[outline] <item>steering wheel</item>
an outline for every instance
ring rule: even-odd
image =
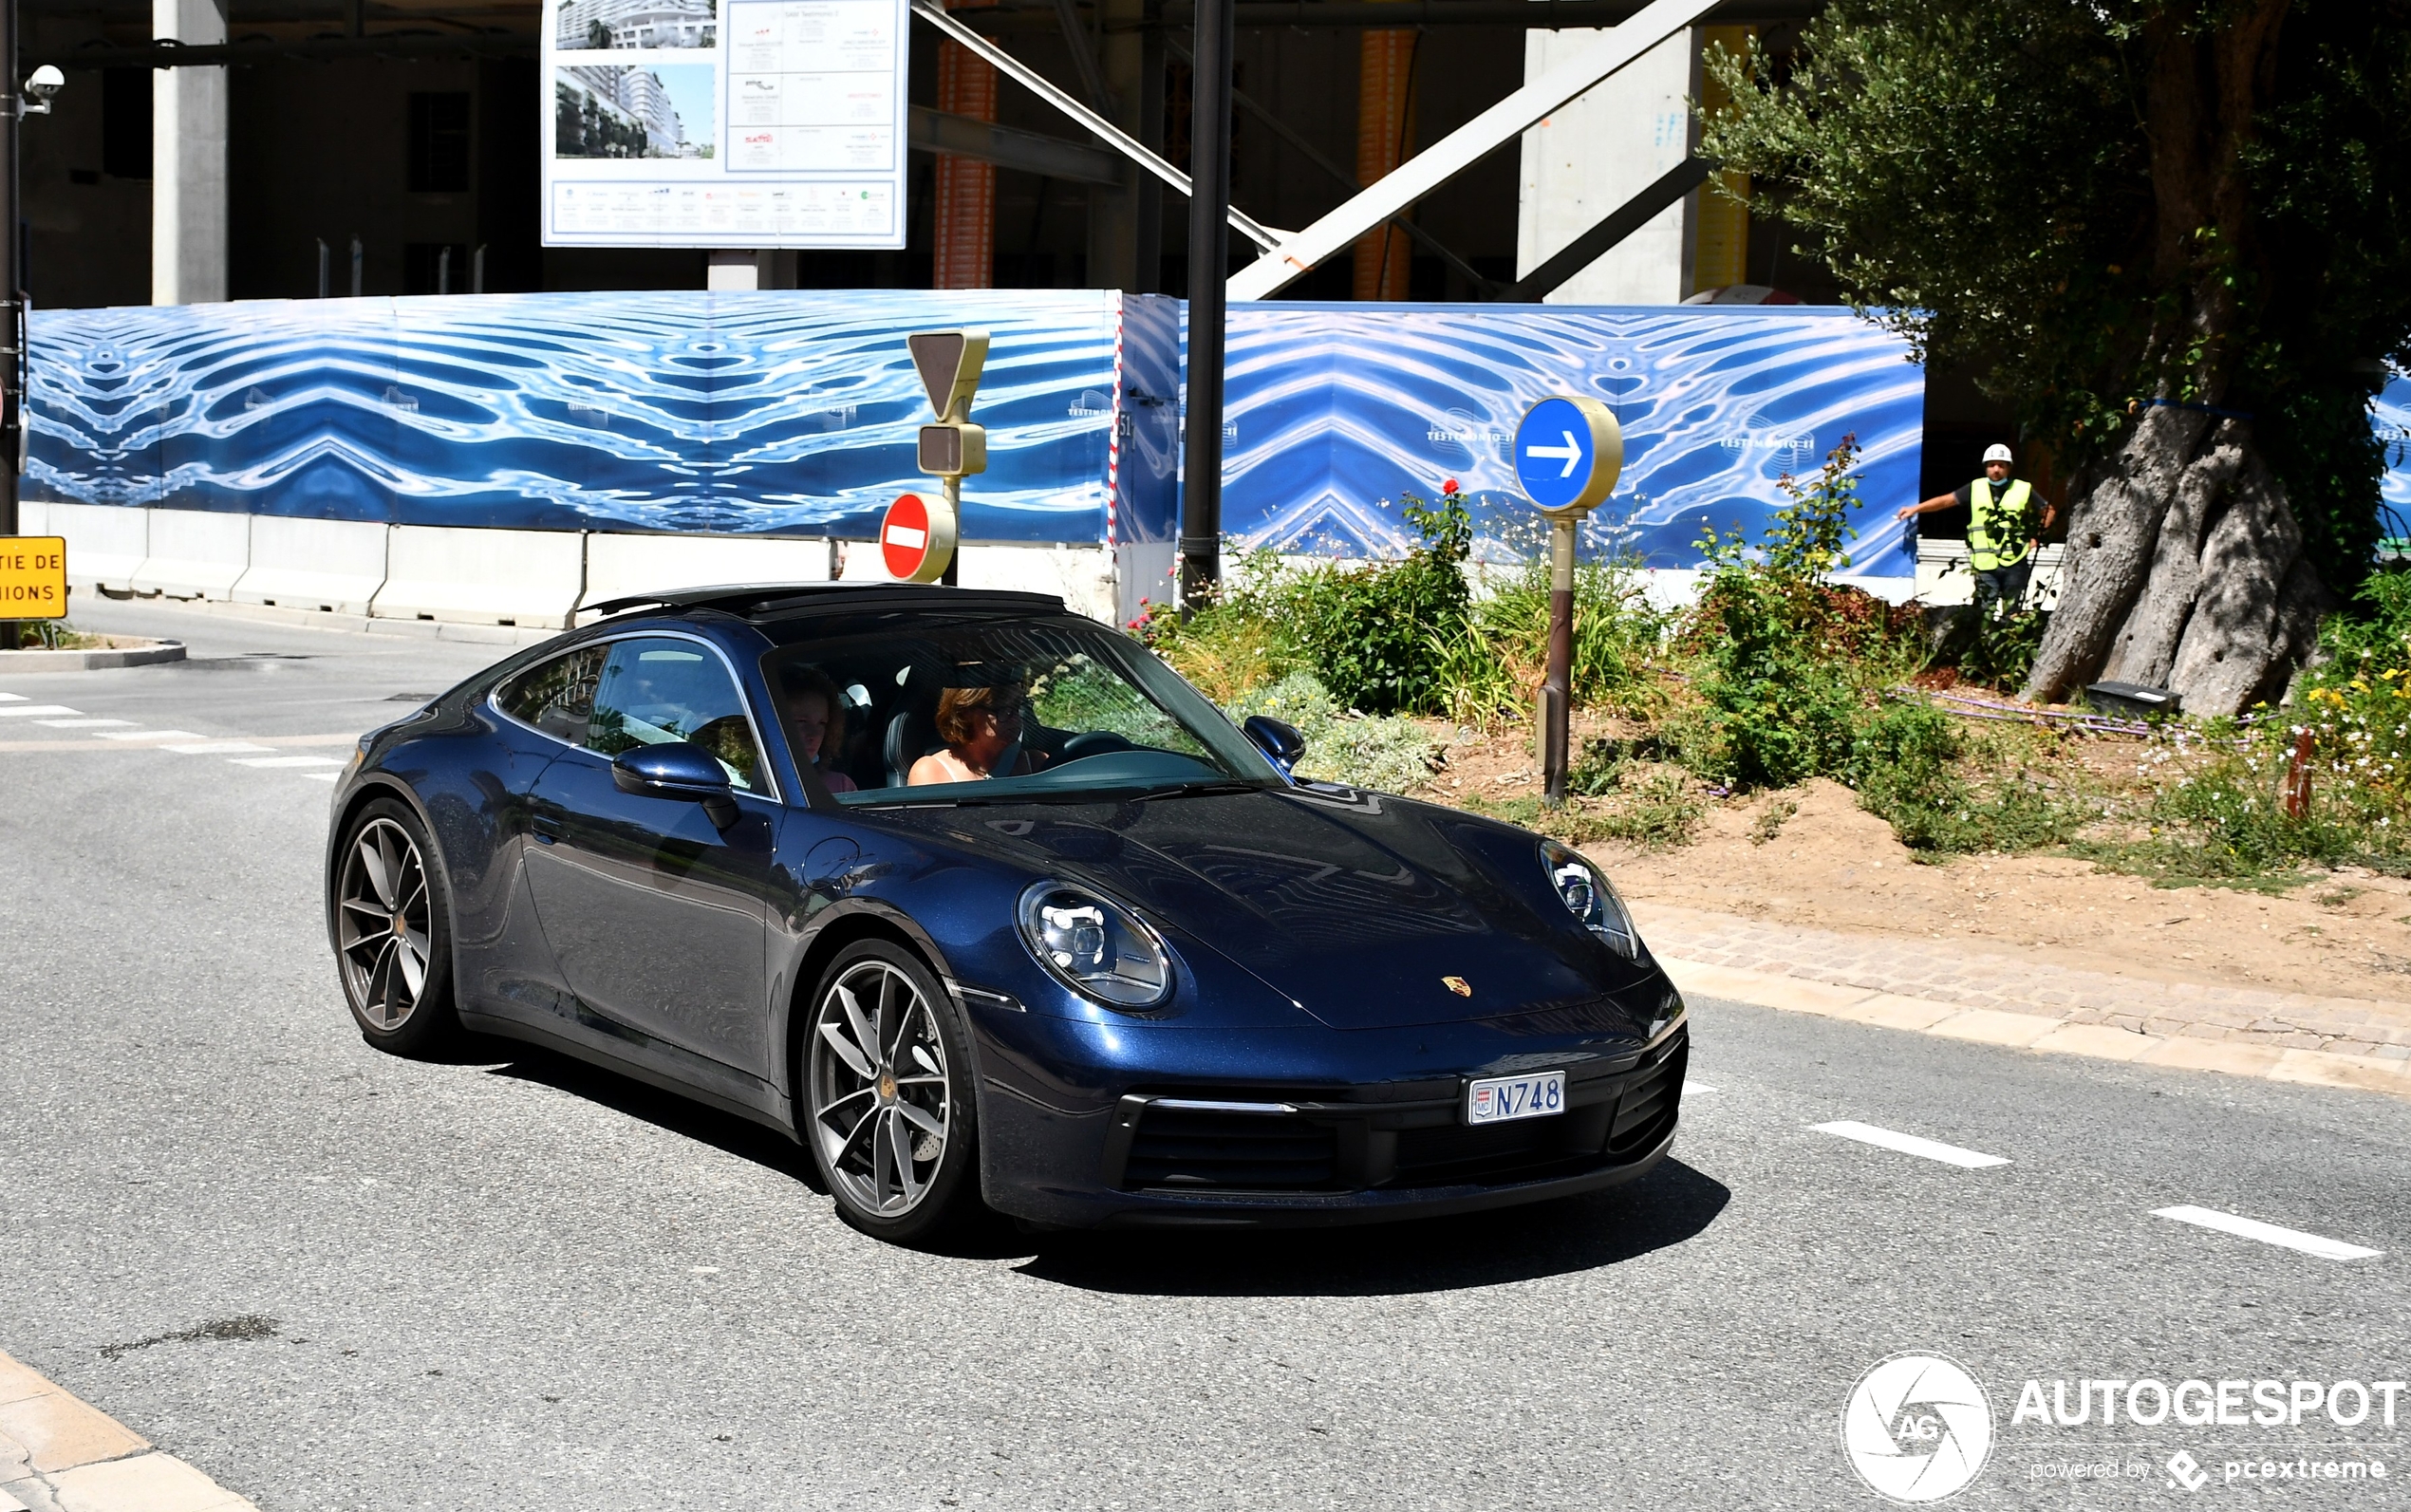
[[[1087,731],[1073,737],[1063,744],[1062,758],[1067,761],[1111,753],[1137,749],[1131,741],[1112,731]]]

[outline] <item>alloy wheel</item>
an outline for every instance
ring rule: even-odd
[[[814,1134],[832,1180],[859,1210],[887,1219],[913,1212],[925,1200],[944,1158],[952,1121],[952,1100],[945,1048],[932,1007],[912,979],[894,965],[875,959],[859,961],[837,979],[824,994],[813,1024],[810,1079]]]
[[[340,885],[338,937],[346,983],[364,1020],[377,1030],[390,1032],[404,1026],[420,1003],[426,982],[430,943],[430,895],[423,859],[414,839],[394,820],[381,817],[370,820],[355,833]]]

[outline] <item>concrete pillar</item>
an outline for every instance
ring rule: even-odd
[[[1162,190],[1160,179],[1131,167],[1119,189],[1095,184],[1088,187],[1087,286],[1133,292],[1155,292],[1161,276]],[[1162,149],[1164,53],[1161,29],[1133,28],[1128,30],[1106,30],[1101,40],[1101,63],[1112,105],[1110,118],[1151,150]],[[1107,23],[1137,23],[1146,17],[1146,0],[1104,0]]]
[[[1395,169],[1412,149],[1413,76],[1420,34],[1411,29],[1365,30],[1360,37],[1359,109],[1356,152],[1356,177],[1367,187]],[[1395,226],[1387,224],[1358,240],[1354,250],[1354,295],[1355,299],[1400,301],[1408,297],[1412,240]]]
[[[153,232],[152,280],[154,305],[220,302],[228,299],[228,69],[217,66],[167,68],[154,71]],[[222,45],[228,38],[221,0],[154,0],[154,36],[196,46]]]
[[[1728,169],[1713,176],[1697,195],[1691,292],[1748,283],[1748,266],[1749,175]],[[1703,48],[1720,48],[1737,59],[1747,58],[1748,42],[1758,28],[1748,25],[1699,28]],[[1703,110],[1713,114],[1730,103],[1729,93],[1717,84],[1702,66],[1700,99]]]
[[[1697,97],[1697,37],[1691,30],[1675,35],[1523,135],[1516,275],[1523,277],[1640,190],[1684,160],[1697,140],[1689,101]],[[1698,196],[1696,191],[1654,218],[1546,297],[1549,302],[1574,304],[1677,304],[1696,289],[1691,258]],[[1527,31],[1524,77],[1528,82],[1595,42],[1603,31],[1571,29]]]
[[[992,163],[940,154],[935,162],[933,288],[938,289],[993,288],[996,206],[995,169]],[[997,119],[998,78],[995,67],[951,40],[941,44],[938,83],[938,110],[990,122]],[[960,0],[947,0],[949,9]]]

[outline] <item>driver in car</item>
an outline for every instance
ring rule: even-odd
[[[946,748],[920,757],[907,772],[907,785],[915,786],[981,780],[1000,775],[1020,776],[1035,769],[1030,754],[1022,749],[1024,689],[1017,682],[976,687],[942,688],[934,716],[935,730]]]

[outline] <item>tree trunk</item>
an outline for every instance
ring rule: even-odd
[[[2302,554],[2303,533],[2252,439],[2250,422],[2165,406],[2148,410],[2121,448],[2073,504],[2061,601],[2037,657],[2028,695],[2056,701],[2094,680],[2114,680],[2172,688],[2192,714],[2233,714],[2280,697],[2294,667],[2310,650],[2327,596]]]
[[[2059,607],[2038,652],[2028,696],[2058,700],[2086,682],[2103,679],[2171,687],[2190,713],[2232,714],[2281,695],[2294,666],[2309,652],[2327,595],[2302,554],[2303,533],[2254,442],[2250,420],[2209,413],[2224,404],[2245,313],[2237,306],[2237,261],[2249,255],[2251,222],[2243,160],[2258,109],[2272,90],[2277,37],[2289,0],[2243,0],[2222,7],[2167,4],[2146,24],[2143,103],[2152,155],[2155,281],[2174,298],[2143,354],[2143,377],[2157,395],[2111,457],[2088,471],[2072,503]]]

